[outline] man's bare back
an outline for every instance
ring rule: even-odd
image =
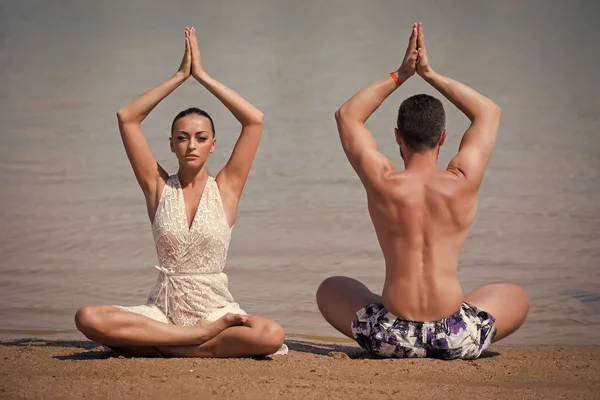
[[[385,260],[386,274],[382,296],[375,294],[353,278],[333,277],[324,281],[317,292],[317,301],[324,318],[342,333],[357,340],[362,347],[379,356],[400,357],[477,358],[493,340],[498,340],[513,332],[523,323],[528,311],[528,298],[523,289],[516,285],[507,283],[487,285],[464,297],[457,276],[458,259],[476,212],[479,189],[495,143],[501,109],[489,99],[463,84],[436,73],[429,64],[421,23],[414,25],[403,63],[397,71],[359,91],[335,113],[343,149],[366,190],[369,210]],[[445,113],[441,102],[432,96],[418,95],[406,99],[400,107],[395,135],[405,166],[404,171],[398,172],[390,160],[380,153],[373,137],[363,124],[385,99],[416,72],[463,112],[471,122],[462,139],[458,153],[444,171],[437,166],[438,153],[446,138]]]
[[[390,312],[405,319],[420,321],[435,321],[453,314],[461,305],[464,296],[457,278],[458,258],[474,216],[476,207],[476,196],[468,192],[459,178],[455,174],[432,167],[424,170],[399,172],[387,177],[384,192],[368,196],[369,210],[386,263],[386,278],[383,291],[383,303]]]

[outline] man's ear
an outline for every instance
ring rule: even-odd
[[[394,128],[395,136],[397,144],[400,145],[402,144],[402,139],[399,133],[399,132],[398,128]]]
[[[439,142],[438,141],[439,146],[442,146],[444,143],[446,139],[447,135],[447,129],[444,129],[441,134]]]

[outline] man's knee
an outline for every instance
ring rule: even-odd
[[[512,295],[517,296],[519,299],[529,303],[529,298],[525,290],[520,286],[516,284],[512,283],[506,283],[505,285],[507,286],[508,290],[510,290]]]
[[[326,279],[321,283],[317,290],[316,294],[317,302],[319,306],[333,293],[340,287],[344,280],[349,279],[342,276],[334,276]]]
[[[520,286],[516,284],[512,283],[498,283],[492,285],[498,285],[503,298],[509,300],[514,304],[518,304],[520,309],[524,310],[525,314],[526,314],[529,308],[529,304],[530,302],[529,297],[525,290]]]
[[[523,320],[527,316],[529,308],[530,300],[528,295],[524,289],[520,286],[512,283],[507,283],[507,289],[509,292],[509,297],[515,301],[519,303],[523,316]]]

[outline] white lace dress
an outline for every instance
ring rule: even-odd
[[[152,226],[159,264],[155,267],[160,271],[157,282],[149,296],[147,305],[120,308],[147,316],[158,321],[185,326],[194,326],[198,320],[214,321],[229,312],[241,314],[246,314],[233,299],[228,289],[228,277],[223,271],[231,237],[231,229],[228,224],[217,184],[214,178],[209,176],[190,228],[188,228],[183,192],[177,175],[171,175],[165,184]]]
[[[157,281],[145,305],[129,307],[118,306],[124,310],[140,314],[161,322],[185,326],[193,326],[200,320],[213,321],[228,313],[246,314],[233,299],[228,289],[228,279],[224,271],[232,230],[227,221],[218,187],[214,178],[209,176],[190,228],[188,226],[182,187],[176,174],[169,177],[164,187],[152,226],[159,264],[155,267],[160,271]],[[286,354],[288,348],[284,345],[276,354]]]

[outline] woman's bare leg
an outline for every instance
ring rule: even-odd
[[[163,354],[174,357],[209,357],[214,358],[237,357],[260,356],[268,355],[277,352],[284,342],[285,334],[283,328],[276,322],[257,316],[248,316],[246,321],[243,326],[233,326],[220,333],[210,340],[199,345],[187,346],[161,346],[156,348]]]
[[[154,346],[183,345],[197,345],[205,342],[213,338],[226,329],[232,326],[244,324],[247,319],[246,315],[228,314],[211,323],[192,327],[184,327],[160,322],[138,314],[126,311],[114,306],[86,306],[76,311],[75,320],[77,328],[88,338],[111,347]]]

